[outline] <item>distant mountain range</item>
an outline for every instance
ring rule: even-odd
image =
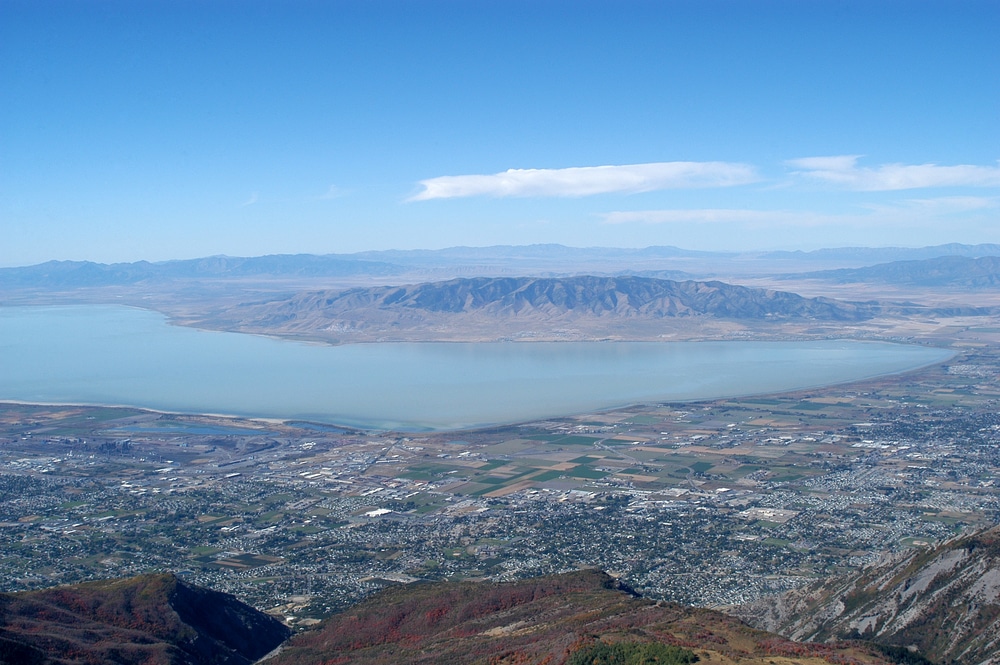
[[[913,550],[909,554],[868,567],[856,575],[818,582],[812,586],[790,592],[778,599],[767,598],[736,613],[760,628],[775,631],[795,639],[823,641],[833,639],[864,639],[887,645],[912,648],[933,661],[958,665],[1000,664],[1000,526],[990,530],[959,538],[934,548]]]
[[[386,341],[485,341],[524,339],[559,341],[724,338],[753,326],[755,335],[805,334],[801,324],[875,321],[887,318],[981,316],[997,314],[987,290],[1000,288],[1000,258],[953,256],[878,264],[864,268],[781,273],[788,280],[809,281],[808,288],[846,294],[841,301],[826,297],[804,297],[790,291],[737,285],[738,279],[692,279],[690,275],[727,271],[772,286],[777,269],[821,266],[834,255],[875,257],[878,253],[900,255],[945,251],[976,254],[1000,247],[952,245],[916,250],[890,249],[848,249],[789,254],[790,259],[761,259],[759,255],[713,254],[660,246],[634,250],[539,245],[523,247],[455,248],[431,251],[370,252],[352,255],[278,255],[250,258],[215,257],[158,263],[139,262],[107,265],[89,262],[51,262],[30,267],[0,269],[0,303],[10,305],[116,303],[158,310],[176,323],[212,329],[286,336],[335,343]],[[895,285],[901,302],[870,301],[868,284]],[[968,298],[933,298],[930,289],[938,287],[966,293]],[[809,329],[817,335],[838,334],[835,325]],[[818,287],[823,282],[857,286]],[[810,263],[812,254],[822,255],[821,263]]]
[[[100,581],[29,592],[0,594],[0,665],[27,665],[113,663],[125,665],[249,665],[280,645],[292,632],[280,622],[246,605],[231,596],[184,583],[173,575],[148,575],[130,579]]]
[[[972,258],[988,256],[1000,256],[1000,244],[993,243],[970,245],[955,243],[917,248],[887,247],[881,248],[853,247],[820,249],[811,251],[782,251],[762,252],[755,255],[761,258],[791,260],[805,259],[810,260],[827,260],[854,261],[864,263],[881,263],[897,261],[908,261],[937,258],[947,256],[958,256]]]
[[[133,285],[148,282],[160,282],[182,279],[214,280],[253,277],[338,277],[360,275],[389,275],[402,273],[404,268],[382,262],[330,256],[304,255],[276,255],[248,258],[218,256],[198,259],[153,263],[142,261],[131,263],[104,264],[85,261],[52,261],[28,267],[0,269],[0,288],[65,288]]]
[[[956,243],[918,248],[888,247],[879,248],[857,247],[830,248],[808,251],[757,251],[745,252],[689,250],[672,246],[653,246],[642,248],[572,247],[556,244],[540,244],[521,246],[455,247],[437,250],[390,250],[362,252],[345,256],[360,259],[386,262],[404,266],[421,264],[446,263],[452,261],[505,261],[530,259],[563,262],[592,261],[642,261],[652,259],[678,258],[691,259],[793,261],[844,261],[854,263],[877,263],[902,260],[915,260],[947,256],[979,257],[1000,254],[1000,244],[969,245]]]
[[[793,268],[799,272],[812,266],[856,267],[895,261],[911,261],[947,257],[977,258],[1000,255],[1000,245],[972,245],[952,244],[921,248],[841,248],[799,252],[707,252],[660,246],[637,249],[621,248],[577,248],[554,244],[519,246],[459,247],[436,250],[393,250],[323,255],[300,254],[253,257],[218,256],[186,260],[105,264],[86,261],[53,261],[26,267],[0,268],[0,289],[38,288],[58,289],[164,283],[172,280],[309,279],[356,277],[389,277],[420,273],[451,276],[503,274],[541,276],[584,274],[642,274],[650,276],[679,275],[681,269],[692,275],[711,275],[723,271],[779,274]]]
[[[643,248],[573,247],[557,244],[534,244],[519,246],[500,245],[481,247],[460,246],[435,250],[385,250],[361,252],[350,256],[362,259],[392,262],[401,265],[431,264],[452,261],[488,261],[543,260],[560,262],[652,259],[661,258],[724,258],[738,256],[739,253],[691,250],[670,246],[652,246]]]
[[[1000,254],[975,258],[960,256],[948,256],[919,260],[899,261],[852,269],[841,269],[811,272],[788,277],[816,279],[840,283],[877,283],[907,286],[942,287],[957,287],[965,289],[987,289],[1000,287]]]

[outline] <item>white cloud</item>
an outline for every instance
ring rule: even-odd
[[[756,182],[760,179],[752,166],[738,163],[716,162],[662,162],[656,163],[565,168],[561,169],[512,169],[492,175],[474,175],[444,176],[420,181],[424,189],[409,199],[411,201],[478,196],[505,197],[578,197],[608,193],[634,193],[676,188],[728,187]]]
[[[860,155],[813,157],[790,160],[788,164],[800,170],[797,174],[860,191],[882,191],[937,187],[1000,187],[1000,166],[983,166],[967,165],[941,166],[934,164],[908,165],[902,164],[884,164],[874,168],[858,167],[856,163]]]
[[[257,203],[259,199],[259,195],[258,192],[253,192],[247,200],[240,205],[243,207],[253,205]]]

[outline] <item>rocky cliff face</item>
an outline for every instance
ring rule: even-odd
[[[854,576],[827,581],[737,610],[736,614],[759,628],[774,631],[793,639],[819,641],[858,638],[882,644],[913,648],[932,661],[962,665],[1000,664],[1000,526],[987,531],[953,540],[933,549],[917,551],[872,565]]]
[[[0,663],[11,665],[53,663],[117,663],[121,665],[248,665],[268,653],[288,637],[290,632],[283,624],[228,595],[189,585],[170,575],[147,575],[131,579],[94,582],[37,591],[0,595]]]

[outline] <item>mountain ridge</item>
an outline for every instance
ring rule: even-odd
[[[515,245],[497,245],[482,247],[459,246],[440,249],[374,250],[350,253],[312,254],[276,254],[246,257],[219,255],[186,259],[105,263],[83,260],[55,260],[33,265],[0,268],[0,288],[56,288],[130,285],[175,279],[234,279],[266,276],[271,278],[385,276],[399,275],[410,271],[462,266],[466,269],[485,263],[520,265],[521,275],[558,269],[570,273],[579,271],[575,264],[601,265],[615,274],[637,269],[656,270],[677,270],[677,265],[654,264],[664,260],[712,262],[731,268],[757,263],[841,262],[857,267],[897,261],[930,259],[949,256],[975,258],[986,256],[1000,256],[1000,244],[967,245],[952,243],[919,248],[887,247],[878,248],[858,247],[827,248],[807,251],[753,251],[747,252],[690,250],[672,246],[650,246],[642,248],[574,247],[557,244]]]
[[[947,256],[928,259],[900,261],[878,264],[862,268],[829,270],[781,276],[785,279],[812,279],[829,281],[837,283],[880,283],[898,285],[930,287],[958,287],[968,289],[988,289],[1000,287],[1000,257],[992,255],[972,258],[961,256]]]
[[[204,663],[223,665],[248,665],[265,655],[288,637],[290,632],[283,624],[228,595],[188,584],[171,574],[151,574],[128,579],[96,581],[35,591],[0,594],[0,664],[114,662],[124,665],[200,665]]]
[[[994,665],[1000,662],[1000,530],[1000,526],[980,532],[961,536],[931,548],[916,550],[878,562],[853,575],[828,580],[738,609],[733,613],[759,628],[780,633],[792,639],[823,641],[850,638],[869,640],[889,646],[913,648],[934,661],[959,665]]]
[[[144,283],[182,279],[236,279],[248,277],[337,277],[364,275],[384,276],[402,273],[405,268],[388,263],[347,258],[335,255],[322,256],[307,254],[293,255],[269,255],[258,257],[238,257],[216,256],[197,259],[156,262],[143,261],[107,264],[88,261],[51,261],[31,266],[11,268],[0,268],[0,288],[61,288],[115,286],[130,286]]]
[[[867,645],[846,643],[825,645],[796,643],[750,627],[720,612],[643,599],[607,574],[596,570],[584,570],[513,582],[429,582],[387,588],[364,601],[330,617],[311,630],[295,636],[267,661],[269,665],[310,665],[316,663],[366,665],[432,665],[513,664],[561,665],[587,649],[604,644],[659,644],[687,652],[704,663],[760,665],[775,663],[881,664],[895,661]]]
[[[133,578],[88,582],[35,591],[0,594],[0,665],[63,665],[111,662],[127,665],[247,665],[258,662],[279,665],[568,665],[596,662],[627,662],[600,658],[646,654],[662,660],[626,661],[716,665],[931,665],[916,652],[854,639],[820,643],[791,640],[750,626],[735,617],[715,610],[646,599],[619,580],[598,569],[585,569],[514,581],[426,581],[390,586],[294,635],[282,623],[243,604],[231,596],[191,585],[170,574],[149,574]]]
[[[177,323],[202,328],[310,339],[334,343],[378,341],[489,341],[525,338],[537,340],[660,339],[697,330],[701,334],[727,334],[752,327],[756,334],[789,334],[787,326],[817,330],[819,335],[843,334],[843,327],[887,317],[980,316],[994,313],[995,308],[954,305],[933,308],[917,304],[873,301],[861,302],[802,296],[786,291],[730,284],[722,281],[670,280],[636,276],[611,277],[582,275],[571,277],[475,277],[405,285],[305,291],[204,309],[175,319]]]
[[[465,278],[392,287],[364,287],[335,291],[303,291],[286,298],[254,303],[243,303],[217,314],[217,318],[247,325],[295,325],[297,329],[320,328],[335,320],[368,321],[399,325],[422,316],[480,314],[496,317],[528,317],[535,314],[553,319],[574,316],[629,318],[668,318],[702,316],[761,319],[806,318],[853,321],[871,317],[877,312],[871,304],[842,302],[826,298],[808,298],[788,292],[732,285],[722,282],[676,281],[634,276],[620,277],[579,276],[564,278]]]

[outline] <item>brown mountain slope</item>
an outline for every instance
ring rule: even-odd
[[[818,645],[797,643],[751,628],[734,618],[712,611],[644,600],[619,587],[613,578],[595,570],[499,584],[486,582],[422,583],[388,589],[292,638],[267,665],[346,664],[558,664],[567,663],[574,653],[600,643],[660,643],[692,650],[702,663],[738,663],[769,665],[820,663],[887,663],[887,659],[861,644]]]
[[[286,639],[290,632],[283,624],[228,595],[188,585],[171,575],[147,575],[130,579],[93,582],[44,590],[0,595],[0,663],[12,665],[43,663],[63,664],[106,663],[156,665],[246,665],[265,655]]]
[[[822,640],[858,637],[883,644],[917,648],[920,653],[937,662],[963,665],[1000,664],[1000,526],[989,530],[954,540],[932,549],[921,551],[868,567],[855,576],[828,581],[741,609],[735,613],[761,628],[775,631],[795,639]]]

